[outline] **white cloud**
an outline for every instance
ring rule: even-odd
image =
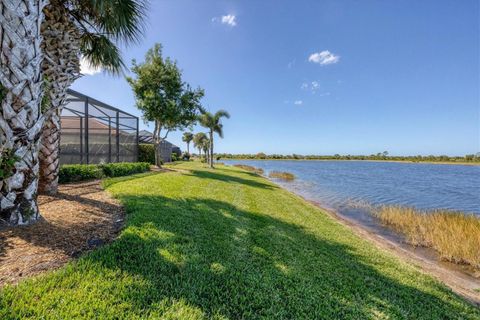
[[[223,24],[227,24],[233,27],[237,25],[236,18],[236,16],[231,14],[224,16],[222,16],[221,21]]]
[[[309,62],[317,63],[321,65],[335,64],[336,63],[340,60],[340,56],[334,54],[327,50],[311,54],[308,59]]]
[[[288,69],[289,69],[293,68],[296,64],[296,59],[295,59],[291,61],[287,64]]]
[[[232,14],[228,14],[220,17],[215,17],[210,20],[213,22],[219,22],[223,24],[226,24],[232,27],[235,27],[237,24],[236,16]]]
[[[294,104],[297,105],[302,105],[303,103],[303,101],[301,100],[298,100],[294,101]]]
[[[101,68],[96,68],[91,66],[89,62],[83,57],[80,60],[80,70],[81,74],[88,75],[94,75],[99,73],[103,71],[102,70]]]
[[[307,90],[312,92],[313,93],[320,89],[320,85],[319,82],[315,81],[311,81],[313,82],[305,82],[301,84],[300,88],[303,90]]]

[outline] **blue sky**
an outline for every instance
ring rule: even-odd
[[[187,82],[205,89],[204,106],[212,111],[222,108],[228,110],[232,117],[225,121],[225,139],[217,139],[216,151],[233,153],[330,154],[370,154],[387,150],[393,155],[437,154],[462,155],[480,151],[480,101],[479,2],[475,0],[445,1],[197,1],[193,0],[161,1],[152,0],[145,35],[140,44],[123,49],[125,60],[130,67],[132,57],[142,62],[145,52],[156,42],[162,43],[165,55],[177,60]],[[139,116],[130,88],[123,77],[115,78],[98,73],[84,76],[73,84],[74,89]],[[180,132],[170,134],[168,140],[184,148]],[[204,129],[196,127],[195,132]]]

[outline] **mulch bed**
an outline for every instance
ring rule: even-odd
[[[116,237],[123,224],[124,212],[118,202],[102,189],[99,180],[86,182],[61,185],[58,194],[54,196],[41,195],[38,200],[41,214],[43,218],[33,225],[16,227],[0,226],[0,286],[9,283],[15,283],[24,278],[49,270],[59,268],[72,259],[77,257],[82,253],[109,242]]]

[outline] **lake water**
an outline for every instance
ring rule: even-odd
[[[289,182],[275,181],[286,188],[306,198],[317,202],[324,206],[347,216],[360,219],[369,219],[360,213],[367,211],[371,205],[396,205],[409,206],[427,210],[438,209],[456,210],[480,215],[480,166],[432,164],[358,161],[310,161],[266,160],[221,160],[228,165],[240,163],[264,169],[267,176],[271,170],[291,172],[296,176],[296,180]]]

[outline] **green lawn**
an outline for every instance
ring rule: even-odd
[[[0,295],[0,319],[75,319],[145,318],[186,319],[210,318],[221,319],[248,319],[259,318],[282,319],[480,319],[480,312],[434,280],[356,236],[315,207],[264,179],[236,168],[224,167],[210,170],[197,163],[185,163],[174,166],[182,172],[157,173],[107,180],[108,190],[121,200],[127,209],[126,227],[114,243],[88,254],[58,271],[3,289]]]

